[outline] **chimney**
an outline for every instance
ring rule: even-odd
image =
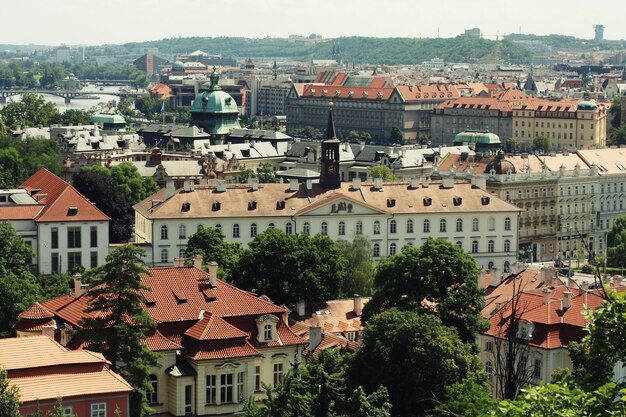
[[[357,177],[356,177],[352,179],[352,189],[355,190],[359,190],[361,187],[361,179]]]
[[[168,179],[166,185],[167,193],[167,197],[168,199],[172,197],[174,194],[175,190],[174,181],[170,179]]]
[[[189,179],[185,179],[183,185],[183,191],[186,192],[190,192],[191,190],[190,181]]]
[[[306,185],[306,189],[308,190],[312,190],[313,182],[311,179],[307,179],[305,183]]]
[[[483,176],[479,176],[481,177],[474,177],[472,181],[474,186],[480,189],[485,190],[486,190],[486,178]]]
[[[200,320],[204,319],[205,314],[205,310],[203,309],[201,309],[198,316],[198,320]]]
[[[44,335],[50,337],[53,341],[55,338],[55,329],[54,325],[45,325],[47,326],[42,326],[41,331],[43,336]]]
[[[421,180],[418,178],[411,178],[410,183],[410,188],[415,189],[419,188]]]
[[[544,267],[542,267],[540,271],[541,277],[541,283],[547,285],[549,282],[548,272],[548,268]]]
[[[362,312],[362,298],[359,294],[355,294],[353,300],[353,310],[356,315],[357,316],[361,316]]]
[[[203,257],[200,255],[196,255],[193,259],[193,264],[194,268],[201,269],[202,269],[202,267]]]
[[[572,307],[571,306],[572,299],[573,297],[573,293],[570,291],[565,291],[563,294],[564,298],[563,299],[563,307],[564,309]]]
[[[442,179],[442,184],[443,188],[449,189],[454,187],[454,178],[450,177],[447,177]]]
[[[72,277],[74,281],[74,297],[77,298],[81,296],[86,293],[88,288],[87,286],[82,284],[81,278],[81,274],[74,274]]]
[[[303,317],[305,314],[305,308],[306,304],[304,300],[298,300],[296,303],[296,311],[299,317]]]
[[[217,180],[217,184],[216,189],[217,192],[225,192],[226,190],[226,184],[225,180],[219,179],[221,180]]]
[[[373,185],[375,189],[379,190],[383,188],[383,179],[381,178],[374,178],[373,181]]]
[[[309,353],[312,353],[321,342],[322,338],[322,328],[318,325],[314,326],[311,326],[309,330]]]
[[[185,259],[183,258],[174,258],[173,263],[173,267],[175,268],[179,268],[184,267],[185,261]]]
[[[552,291],[548,288],[543,288],[542,292],[543,298],[543,304],[548,304]]]
[[[208,272],[209,276],[210,284],[212,287],[216,287],[217,279],[218,263],[214,261],[210,261],[208,264]]]
[[[257,191],[259,188],[259,180],[256,178],[252,178],[250,179],[251,189],[253,191]]]
[[[585,282],[582,282],[580,286],[581,288],[581,290],[585,291],[589,291],[589,283],[587,281],[583,281]]]
[[[297,179],[293,178],[289,180],[289,191],[294,192],[298,191],[299,187],[299,183]]]
[[[482,270],[481,270],[479,275],[478,282],[478,287],[481,289],[485,289],[486,287],[486,271]]]

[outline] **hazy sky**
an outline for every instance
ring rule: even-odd
[[[479,27],[487,38],[495,38],[496,34],[517,33],[521,29],[522,33],[548,34],[557,33],[592,39],[594,24],[605,24],[605,39],[626,39],[626,25],[622,22],[626,11],[626,0],[606,0],[596,3],[577,0],[531,0],[521,1],[497,0],[256,0],[0,0],[3,15],[0,43],[19,44],[35,43],[48,45],[121,43],[181,36],[208,36],[285,37],[291,34],[319,33],[326,37],[359,35],[383,37],[397,36],[420,37],[436,37],[438,29],[441,37],[455,36],[468,28]]]

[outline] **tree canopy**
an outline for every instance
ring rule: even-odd
[[[607,261],[609,265],[617,267],[622,267],[626,266],[626,214],[616,219],[613,224],[612,228],[607,235]]]
[[[202,255],[204,263],[214,261],[218,263],[220,276],[225,279],[231,279],[232,272],[238,264],[243,249],[239,243],[234,243],[226,242],[223,232],[219,229],[209,227],[205,227],[199,229],[189,237],[186,250],[186,256],[190,258],[196,255]]]
[[[376,165],[370,169],[369,174],[371,178],[381,178],[385,181],[392,181],[396,179],[389,167],[385,165]]]
[[[473,258],[456,245],[440,239],[429,239],[420,247],[405,246],[399,254],[391,256],[382,261],[375,276],[376,291],[372,299],[364,308],[364,319],[368,320],[373,314],[395,307],[401,310],[406,310],[438,315],[444,325],[455,327],[463,341],[471,343],[475,340],[475,336],[488,328],[488,324],[480,313],[484,303],[482,292],[478,286],[478,266]]]
[[[0,416],[5,417],[22,417],[19,410],[20,402],[19,392],[17,387],[13,385],[9,385],[9,381],[6,369],[0,368]]]
[[[372,294],[373,288],[373,281],[376,269],[376,265],[372,255],[371,243],[368,238],[362,235],[356,235],[352,242],[342,240],[336,243],[346,260],[346,273],[344,285],[344,295],[347,296],[354,294],[358,294],[368,296]]]
[[[544,134],[537,136],[533,139],[533,149],[537,152],[539,152],[543,154],[547,154],[551,152],[553,148],[552,144],[548,136]]]
[[[60,114],[52,102],[48,102],[40,95],[27,93],[22,95],[20,101],[12,101],[6,104],[0,111],[0,115],[5,122],[10,128],[14,129],[19,126],[24,127],[30,126],[31,127],[40,125],[47,126],[60,122]]]
[[[391,129],[389,139],[390,142],[396,144],[402,144],[404,140],[404,136],[402,132],[398,127],[394,126]]]
[[[16,141],[7,136],[0,135],[0,188],[15,188],[42,167],[47,169],[56,175],[61,174],[62,160],[59,147],[57,142],[51,140],[39,138],[31,138],[20,141]]]

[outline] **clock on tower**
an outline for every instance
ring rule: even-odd
[[[340,146],[339,148],[340,142],[336,137],[332,111],[333,103],[329,102],[329,112],[326,137],[322,142],[321,157],[321,162],[320,185],[326,189],[335,189],[340,188],[341,184],[339,169],[339,163],[340,159],[339,154]]]

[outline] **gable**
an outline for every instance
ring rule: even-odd
[[[313,216],[344,215],[348,214],[361,215],[384,214],[386,211],[376,206],[365,203],[340,194],[336,194],[334,195],[314,203],[300,210],[296,215],[304,217],[309,216]]]

